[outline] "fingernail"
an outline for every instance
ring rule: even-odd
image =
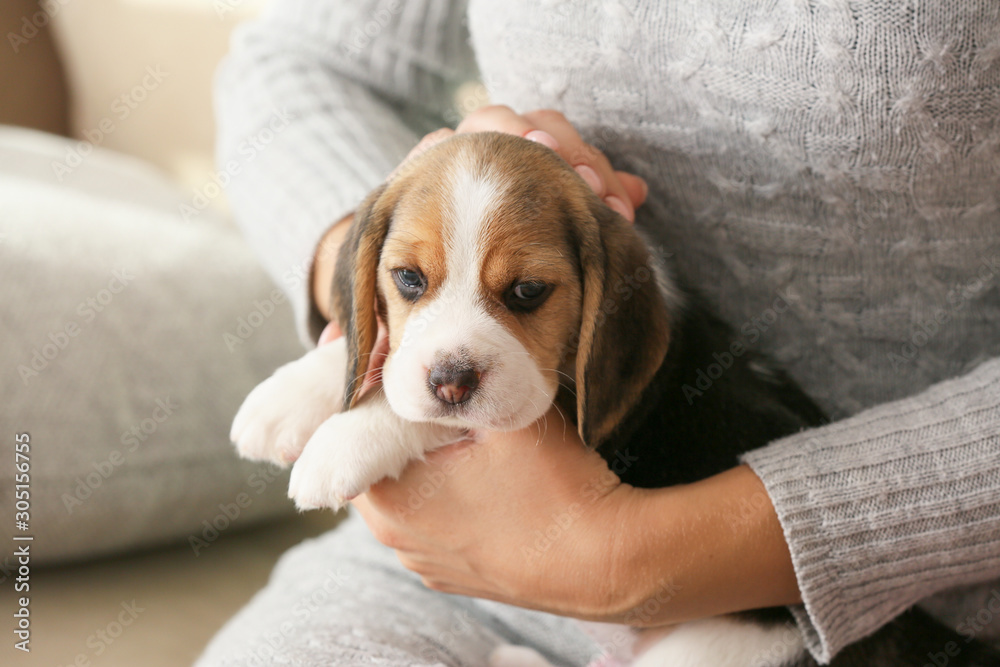
[[[604,201],[608,206],[621,215],[627,220],[631,222],[633,221],[633,214],[621,199],[615,195],[611,195],[604,198]]]
[[[595,193],[601,195],[604,190],[604,184],[599,174],[592,168],[587,165],[580,165],[575,167],[575,171],[585,180]]]
[[[550,134],[541,130],[533,130],[524,135],[526,139],[540,143],[555,151],[558,151],[559,145],[555,138]]]
[[[643,197],[644,201],[648,196],[649,190],[648,182],[640,177],[640,183],[643,189]]]

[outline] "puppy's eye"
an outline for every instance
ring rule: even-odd
[[[513,291],[514,296],[520,300],[529,301],[534,300],[542,296],[546,292],[548,287],[545,283],[537,282],[528,282],[526,283],[519,283],[514,286]]]
[[[395,283],[401,295],[408,300],[415,301],[423,294],[426,289],[426,280],[422,274],[416,270],[404,268],[392,269],[392,275]]]
[[[506,305],[511,310],[521,312],[529,312],[540,306],[551,293],[552,286],[540,281],[527,281],[513,284],[505,296]]]

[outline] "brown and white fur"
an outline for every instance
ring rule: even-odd
[[[289,494],[300,508],[339,507],[383,477],[396,477],[410,459],[479,430],[515,430],[533,423],[547,412],[562,387],[575,391],[577,422],[586,442],[595,445],[608,435],[655,373],[665,353],[669,338],[667,303],[682,297],[628,224],[602,205],[582,180],[548,149],[507,135],[488,133],[455,137],[405,165],[393,179],[370,195],[361,207],[338,260],[333,302],[336,318],[347,335],[283,367],[250,394],[234,420],[232,437],[243,457],[294,463]],[[382,388],[360,399],[359,392],[377,330],[376,311],[389,328],[389,352],[382,366]],[[443,401],[429,377],[435,371],[444,378],[470,371],[477,386],[460,402]],[[661,288],[638,290],[626,300],[610,293],[625,273],[638,267]],[[623,342],[612,332],[634,325],[650,327],[647,349],[610,350]],[[609,364],[628,369],[629,383],[587,388],[586,375],[600,375]],[[417,270],[426,286],[417,299],[405,297],[395,280],[399,269]],[[545,287],[538,304],[518,298],[512,291],[524,284]]]
[[[332,296],[334,314],[346,336],[283,367],[250,394],[234,420],[232,437],[243,457],[293,463],[289,492],[299,508],[339,507],[384,477],[397,477],[411,459],[484,430],[515,430],[541,419],[554,403],[575,423],[584,442],[608,457],[626,450],[639,461],[621,475],[623,481],[645,488],[690,482],[733,466],[739,453],[825,420],[819,410],[783,373],[755,354],[742,355],[695,403],[684,400],[680,387],[696,383],[695,373],[713,362],[712,353],[729,348],[733,333],[707,310],[692,290],[683,289],[633,226],[605,206],[562,158],[541,145],[505,134],[457,135],[407,163],[360,206],[338,260]],[[815,665],[784,608],[685,623],[654,644],[635,664],[710,667]],[[940,646],[954,634],[913,610],[889,626],[840,654],[833,664],[840,667],[919,665],[921,645]],[[378,389],[360,395],[380,320],[386,325],[390,342]],[[512,646],[495,654],[495,665],[546,664],[541,657]],[[990,665],[988,654],[966,650],[959,665]]]

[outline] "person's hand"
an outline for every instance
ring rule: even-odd
[[[800,598],[783,533],[759,478],[745,465],[695,484],[647,491],[623,484],[600,456],[584,447],[570,424],[565,428],[557,412],[549,412],[544,421],[517,432],[483,434],[481,441],[450,446],[430,453],[424,462],[411,462],[399,480],[383,480],[352,502],[379,541],[396,550],[399,561],[435,590],[489,599],[583,619],[652,627],[746,609],[796,603]],[[638,463],[624,451],[611,465],[621,472]]]
[[[583,447],[574,430],[554,409],[540,422],[515,433],[483,433],[477,442],[462,443],[429,453],[425,462],[411,463],[398,481],[383,480],[353,502],[379,541],[395,549],[402,565],[420,574],[425,584],[433,589],[535,607],[547,611],[604,620],[618,604],[618,555],[613,545],[617,528],[628,523],[634,489],[622,483],[598,454]]]
[[[579,133],[560,111],[548,109],[536,110],[520,115],[505,105],[491,105],[474,110],[462,120],[455,130],[443,129],[427,135],[410,154],[407,159],[455,134],[492,131],[516,135],[545,145],[554,150],[575,169],[608,206],[630,221],[634,221],[635,211],[646,199],[649,189],[643,179],[627,172],[614,170],[605,155],[592,145],[585,143]]]
[[[504,105],[492,105],[477,109],[464,118],[455,130],[444,128],[428,134],[409,152],[403,163],[457,133],[496,131],[515,135],[539,142],[554,150],[575,169],[608,206],[630,221],[634,221],[635,211],[646,199],[649,187],[641,177],[622,171],[616,171],[601,151],[585,142],[577,131],[561,112],[547,109],[533,111],[521,115]],[[314,259],[311,283],[313,297],[319,311],[327,320],[331,319],[329,304],[331,283],[338,249],[344,238],[353,215],[348,215],[331,227],[318,246]]]

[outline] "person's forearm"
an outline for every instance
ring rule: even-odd
[[[629,548],[622,552],[623,589],[635,592],[618,611],[623,620],[633,625],[651,627],[747,609],[795,604],[801,601],[789,552],[777,517],[761,481],[748,466],[741,466],[693,484],[653,490],[635,490],[633,499],[635,519],[624,523],[630,532],[624,539]]]
[[[320,309],[313,307],[314,281],[304,273],[320,239],[332,222],[350,210],[395,167],[432,121],[451,108],[450,89],[475,76],[465,23],[454,18],[465,14],[465,0],[444,1],[408,0],[405,11],[394,12],[361,50],[350,46],[348,37],[364,27],[379,4],[374,0],[355,3],[328,3],[322,7],[308,0],[275,0],[259,18],[243,26],[215,79],[215,96],[219,133],[217,160],[231,176],[227,191],[234,217],[276,283],[287,291],[304,345],[316,343],[324,324]]]
[[[425,584],[436,590],[483,598],[587,620],[653,627],[741,610],[794,603],[799,600],[795,577],[780,527],[759,478],[745,465],[697,483],[656,490],[638,489],[619,482],[598,453],[583,446],[573,429],[547,428],[542,424],[561,422],[554,409],[546,421],[512,433],[482,432],[476,442],[432,451],[424,461],[411,464],[398,480],[383,480],[353,502],[380,539],[394,548],[404,566],[420,574]],[[413,491],[438,476],[445,480],[430,497],[424,498],[418,511],[400,513]]]
[[[810,651],[820,660],[829,661],[844,647],[868,635],[898,615],[901,610],[943,590],[992,582],[1000,578],[1000,409],[1000,359],[992,359],[967,374],[937,384],[914,396],[883,404],[822,427],[794,434],[741,456],[763,481],[785,530],[805,605],[792,608]]]

